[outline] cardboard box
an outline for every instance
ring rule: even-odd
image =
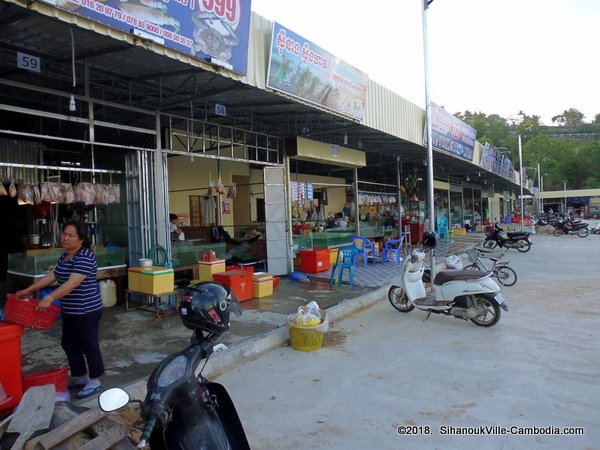
[[[167,292],[172,292],[174,289],[174,273],[173,269],[162,267],[155,266],[148,268],[140,268],[140,283],[139,292],[150,294],[159,294]]]
[[[205,281],[212,281],[214,274],[225,272],[226,270],[225,260],[215,260],[217,261],[207,262],[202,261],[198,263],[198,279],[200,282]]]
[[[253,298],[261,298],[273,295],[273,276],[269,274],[255,274],[253,278]]]

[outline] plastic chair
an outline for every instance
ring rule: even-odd
[[[332,286],[337,272],[337,282],[338,288],[342,283],[343,268],[347,268],[349,271],[349,287],[353,289],[353,281],[356,262],[357,250],[355,247],[339,247],[336,262],[331,269],[330,282],[330,286]]]
[[[382,252],[382,264],[388,263],[388,253],[393,253],[393,257],[396,264],[400,264],[402,260],[401,254],[402,244],[405,235],[401,235],[399,239],[391,240],[386,241],[384,245]]]
[[[354,236],[349,240],[354,246],[357,250],[356,259],[356,263],[358,263],[358,258],[361,254],[363,258],[363,263],[366,268],[367,265],[369,255],[371,255],[373,259],[373,263],[375,263],[378,256],[378,248],[376,244],[368,239],[364,237],[360,236]]]
[[[438,237],[441,239],[442,235],[444,235],[445,241],[448,242],[449,240],[448,220],[446,216],[438,216],[436,220]]]

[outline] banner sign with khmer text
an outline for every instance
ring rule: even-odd
[[[138,35],[142,39],[147,39],[175,50],[222,66],[241,74],[245,74],[247,67],[248,42],[251,7],[251,0],[71,0],[57,0],[57,6],[105,25]]]
[[[274,21],[267,83],[268,87],[327,108],[360,121],[363,121],[368,78],[367,75]]]

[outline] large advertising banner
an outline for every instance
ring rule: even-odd
[[[178,51],[219,65],[241,74],[245,74],[247,67],[248,40],[251,9],[251,0],[64,0],[60,0],[56,4],[62,8],[91,19],[102,24],[128,32],[164,45]]]
[[[327,108],[362,122],[364,114],[368,76],[362,72],[274,21],[267,81],[267,87],[289,94],[293,96]]]
[[[480,167],[488,171],[492,171],[495,159],[496,149],[486,142],[484,146],[484,149],[482,153],[480,163]]]
[[[500,175],[503,161],[505,157],[506,156],[501,153],[497,151],[495,153],[494,164],[493,162],[492,172],[498,175]]]
[[[476,138],[476,130],[434,103],[430,101],[431,111],[432,139],[432,147],[443,150],[461,157],[470,161],[473,160],[474,149]]]

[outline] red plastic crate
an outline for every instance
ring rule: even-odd
[[[29,296],[22,298],[18,297],[13,294],[7,294],[7,301],[4,312],[4,320],[8,322],[28,328],[42,330],[49,330],[52,326],[58,313],[61,311],[61,308],[55,305],[51,305],[47,311],[43,312],[36,312],[35,308],[40,301]]]
[[[63,368],[55,369],[28,374],[23,374],[22,384],[24,392],[31,387],[36,386],[41,386],[49,384],[54,384],[56,392],[66,392],[68,389],[68,376],[69,368],[65,367]]]
[[[239,302],[250,300],[253,298],[253,276],[252,272],[241,270],[236,270],[232,271],[228,271],[217,274],[213,274],[213,280],[216,282],[229,287],[234,293]]]

